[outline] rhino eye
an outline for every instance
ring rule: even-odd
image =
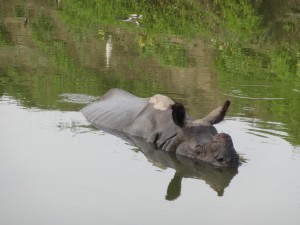
[[[225,160],[222,158],[220,158],[216,160],[220,163],[223,163]]]

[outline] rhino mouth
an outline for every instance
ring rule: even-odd
[[[233,143],[231,137],[227,134],[223,133],[219,133],[212,138],[210,142],[196,145],[197,146],[190,146],[188,142],[183,142],[176,146],[176,153],[185,157],[189,158],[193,160],[197,160],[202,161],[217,167],[239,167],[239,157],[234,148]]]
[[[222,157],[218,158],[213,161],[212,162],[211,164],[215,166],[222,167],[238,167],[239,165],[239,158],[237,154],[236,155],[229,157],[231,158],[226,157]]]
[[[217,154],[214,154],[214,158],[211,163],[217,166],[233,167],[237,167],[239,164],[239,157],[234,148],[233,143],[231,137],[227,134],[223,133],[219,133],[213,137],[212,144],[212,152],[214,152]]]

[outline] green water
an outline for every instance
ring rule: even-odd
[[[232,1],[181,1],[177,0],[145,1],[78,1],[64,0],[58,1],[13,0],[1,1],[0,14],[0,158],[0,178],[4,185],[0,189],[4,199],[0,204],[0,224],[83,224],[142,224],[165,223],[182,224],[184,220],[196,225],[201,221],[206,224],[232,223],[231,215],[246,224],[280,224],[284,221],[295,225],[299,220],[299,208],[300,180],[297,175],[300,167],[300,113],[300,7],[298,1]],[[245,162],[237,171],[220,171],[203,166],[195,169],[188,163],[180,163],[166,156],[143,155],[140,151],[121,140],[89,126],[79,111],[83,106],[96,99],[114,86],[144,97],[160,93],[185,104],[192,117],[200,118],[229,98],[233,102],[226,121],[216,128],[231,135],[237,150]],[[139,24],[123,21],[132,13],[142,14]]]

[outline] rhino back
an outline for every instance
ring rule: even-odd
[[[119,89],[111,89],[102,97],[100,101],[91,104],[83,108],[81,111],[88,121],[95,125],[97,127],[102,127],[124,131],[133,123],[137,116],[146,106],[149,100],[147,99],[137,97],[129,93]]]
[[[106,128],[136,136],[146,138],[148,142],[155,142],[159,145],[161,145],[176,134],[178,127],[173,123],[170,107],[166,107],[172,103],[171,99],[169,103],[167,97],[163,96],[164,104],[161,104],[156,95],[150,98],[141,98],[119,89],[111,89],[102,97],[100,101],[91,104],[82,109],[82,112],[89,122],[101,129]]]

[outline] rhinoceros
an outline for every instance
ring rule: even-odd
[[[124,133],[128,135],[140,137],[144,138],[147,142],[152,143],[155,149],[175,153],[193,160],[199,160],[220,167],[239,167],[239,157],[233,145],[231,137],[225,133],[218,133],[216,129],[213,125],[222,121],[230,105],[230,101],[227,100],[222,106],[212,111],[205,118],[194,120],[187,114],[183,104],[175,102],[166,96],[158,94],[148,98],[141,98],[134,95],[121,89],[112,88],[97,102],[92,103],[81,110],[86,119],[96,127],[100,129],[106,129]]]

